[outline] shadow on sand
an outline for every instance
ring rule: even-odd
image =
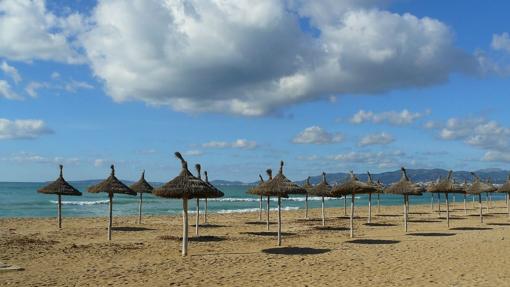
[[[189,236],[188,241],[193,242],[216,242],[223,241],[226,239],[223,237],[206,235],[204,236],[194,237],[190,237]],[[158,239],[163,240],[167,240],[182,241],[182,237],[178,236],[162,235],[164,236],[159,236]]]
[[[262,252],[269,254],[282,255],[316,255],[326,253],[332,250],[330,249],[322,249],[303,247],[282,247],[280,248],[271,248],[262,250]]]
[[[199,227],[202,228],[218,228],[227,227],[226,225],[210,224],[199,224]],[[190,225],[194,228],[195,226],[195,224]]]
[[[277,236],[277,232],[267,231],[264,231],[260,232],[241,232],[240,234],[248,235],[263,236]],[[281,235],[284,236],[289,236],[296,235],[296,233],[284,232],[282,232]]]
[[[419,219],[410,219],[409,222],[412,223],[429,223],[442,222],[439,220],[435,220]]]
[[[510,226],[510,223],[487,223],[487,225],[498,226]]]
[[[430,237],[445,237],[457,235],[454,233],[448,233],[432,232],[429,232],[425,233],[410,233],[406,235],[413,236]]]
[[[313,229],[324,231],[346,231],[350,229],[346,227],[342,227],[326,226],[317,226]]]
[[[386,223],[364,223],[364,225],[374,227],[386,227],[397,226],[396,224]]]
[[[112,227],[112,230],[115,231],[135,232],[146,231],[157,230],[155,229],[143,227],[136,227],[122,226],[120,227]]]
[[[346,241],[346,243],[362,244],[371,245],[377,245],[392,244],[396,244],[401,242],[397,240],[391,240],[373,239],[356,239],[354,240]]]
[[[245,222],[245,224],[254,225],[267,225],[267,222],[263,221],[247,221],[249,222]],[[276,222],[269,222],[270,225],[272,225],[276,224]]]
[[[456,227],[454,228],[450,228],[450,230],[468,231],[478,231],[487,230],[491,230],[494,228],[486,227]]]

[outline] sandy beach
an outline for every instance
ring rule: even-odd
[[[496,202],[496,208],[492,208],[481,225],[476,209],[469,209],[466,217],[460,203],[452,213],[451,228],[447,229],[445,219],[439,219],[437,213],[430,213],[430,205],[412,205],[408,235],[402,231],[402,206],[383,206],[380,214],[373,208],[372,226],[366,225],[367,207],[356,208],[355,239],[349,239],[348,227],[349,222],[342,208],[327,208],[326,228],[320,230],[319,209],[310,210],[311,220],[302,220],[303,210],[283,212],[283,248],[276,248],[276,236],[266,233],[266,225],[258,223],[258,213],[230,214],[213,214],[209,216],[210,226],[201,228],[201,241],[191,240],[188,258],[180,257],[180,242],[175,239],[182,233],[181,216],[148,216],[142,225],[136,224],[136,217],[115,217],[112,243],[106,241],[106,218],[64,218],[62,231],[56,229],[55,219],[0,219],[0,262],[22,266],[25,270],[0,273],[0,286],[141,286],[270,286],[509,286],[510,276],[507,270],[510,263],[510,222],[503,202]],[[276,231],[276,224],[271,224],[271,231]],[[194,235],[194,229],[190,227],[190,236]],[[276,213],[272,212],[271,217],[276,220]]]

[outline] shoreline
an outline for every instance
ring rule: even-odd
[[[182,234],[182,220],[180,215],[160,215],[144,217],[143,224],[136,224],[136,216],[118,216],[113,218],[114,228],[112,242],[106,240],[107,219],[103,217],[85,218],[63,218],[63,230],[57,230],[55,218],[0,218],[0,262],[22,266],[24,271],[0,273],[0,286],[64,286],[70,283],[81,286],[103,286],[108,284],[134,286],[145,284],[152,286],[215,286],[266,285],[272,282],[274,286],[334,285],[365,286],[369,285],[416,286],[504,286],[510,279],[507,269],[507,255],[503,250],[510,250],[510,221],[500,201],[480,225],[477,210],[468,205],[469,216],[464,216],[462,206],[458,203],[452,212],[451,229],[447,228],[445,219],[438,219],[437,213],[430,213],[430,205],[411,205],[409,231],[406,235],[403,230],[401,206],[381,206],[381,213],[377,214],[377,206],[372,208],[372,225],[366,225],[367,206],[357,206],[355,210],[355,238],[349,238],[348,221],[341,207],[326,208],[326,228],[320,227],[320,208],[309,209],[310,220],[303,220],[303,210],[282,212],[283,246],[276,249],[276,224],[270,224],[270,234],[266,230],[265,222],[258,223],[258,212],[234,214],[209,214],[209,227],[200,228],[201,240],[190,240],[188,258],[180,257],[180,242],[174,239]],[[276,221],[276,213],[271,211],[271,223]],[[190,228],[190,238],[194,238],[194,228]],[[191,216],[191,227],[195,216]]]

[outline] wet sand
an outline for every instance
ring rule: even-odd
[[[271,233],[267,233],[265,224],[258,223],[258,213],[230,214],[209,214],[209,226],[200,228],[201,239],[190,241],[188,258],[181,258],[179,237],[182,233],[181,216],[146,216],[142,225],[136,224],[136,217],[114,217],[113,241],[107,243],[106,218],[63,218],[63,230],[56,230],[56,220],[52,218],[16,219],[0,219],[0,262],[22,266],[25,271],[0,272],[0,286],[141,286],[269,286],[510,286],[510,221],[503,201],[498,201],[481,224],[478,215],[478,209],[469,209],[466,217],[459,202],[451,214],[450,229],[446,227],[446,220],[431,212],[430,205],[411,205],[409,231],[403,232],[402,206],[382,206],[379,214],[376,207],[372,209],[372,225],[366,225],[367,207],[356,207],[355,238],[349,238],[349,221],[342,208],[327,208],[326,228],[321,228],[320,209],[309,210],[311,220],[303,220],[304,210],[283,212],[283,247],[276,248],[276,224],[271,224]],[[194,228],[190,225],[190,237],[194,236]],[[276,212],[271,212],[272,221],[276,220]]]

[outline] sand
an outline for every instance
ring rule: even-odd
[[[63,218],[63,230],[56,230],[56,220],[52,218],[26,219],[0,219],[0,262],[22,266],[25,271],[0,272],[0,286],[106,286],[110,285],[145,286],[387,286],[510,286],[510,221],[505,212],[504,202],[495,202],[497,207],[491,209],[482,225],[479,221],[477,209],[469,210],[470,216],[465,216],[460,203],[452,213],[451,228],[447,229],[445,219],[439,219],[437,213],[431,213],[429,205],[411,205],[409,231],[406,235],[402,226],[402,206],[383,206],[380,214],[373,208],[372,226],[365,225],[367,210],[365,206],[356,209],[355,239],[349,238],[349,220],[343,217],[343,208],[327,208],[327,230],[316,229],[322,223],[316,219],[302,221],[303,210],[283,212],[283,247],[276,249],[276,236],[265,234],[265,225],[257,224],[258,213],[209,215],[210,226],[201,229],[202,241],[190,241],[189,257],[181,257],[179,241],[172,237],[182,235],[181,216],[147,216],[142,225],[136,224],[137,217],[114,217],[113,241],[107,242],[106,218]],[[319,218],[320,209],[310,210],[311,218]],[[277,219],[274,211],[270,218]],[[270,230],[277,231],[274,223]],[[190,227],[190,237],[195,233]]]

